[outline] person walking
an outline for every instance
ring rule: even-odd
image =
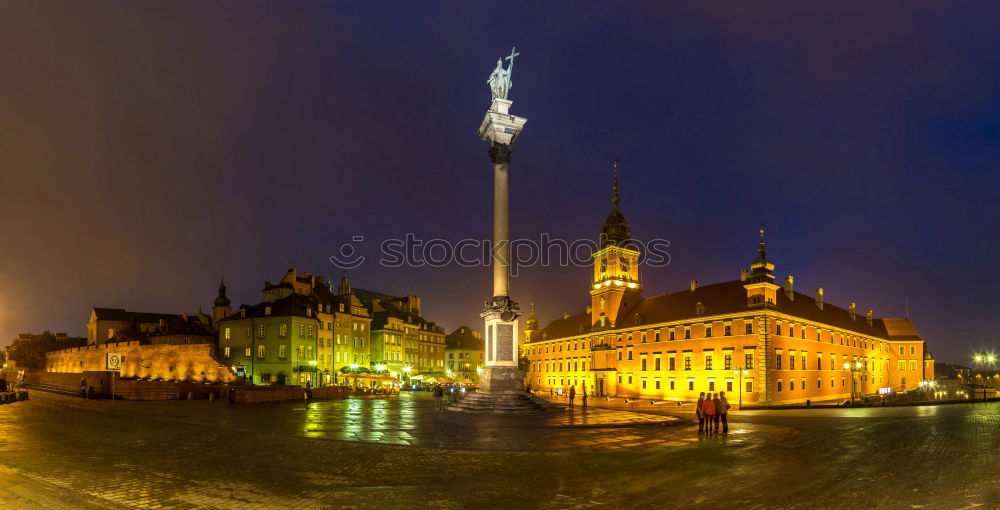
[[[700,392],[698,402],[696,409],[697,414],[699,421],[699,432],[700,434],[705,432],[704,428],[705,420],[706,419],[704,410],[705,408],[705,392]]]
[[[727,417],[728,411],[731,407],[725,397],[725,392],[720,392],[716,403],[717,413],[716,431],[718,432],[718,424],[721,420],[723,434],[728,434],[728,424]]]
[[[81,398],[86,400],[87,396],[87,382],[85,377],[83,377],[80,382],[81,392]]]
[[[575,393],[576,395],[575,385],[574,385],[570,387],[569,392],[569,406],[571,409],[574,405]]]
[[[583,386],[582,389],[582,407],[586,409],[588,396],[585,385]]]
[[[713,425],[715,422],[716,417],[715,398],[715,394],[709,393],[706,398],[703,405],[704,414],[705,416],[706,434],[711,434],[713,430]]]
[[[433,392],[435,403],[435,410],[443,410],[443,394],[444,396],[443,388],[439,385],[435,385]]]

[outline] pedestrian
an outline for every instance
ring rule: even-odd
[[[435,402],[435,410],[443,410],[443,396],[444,394],[443,389],[440,385],[436,385],[433,390],[433,394]]]
[[[80,382],[81,390],[81,398],[86,400],[87,396],[87,389],[88,387],[87,382],[85,377],[83,377]]]
[[[575,385],[574,385],[570,387],[569,392],[569,407],[573,408],[574,404],[575,394],[576,394]]]
[[[586,409],[588,396],[585,385],[583,386],[582,389],[582,407]]]
[[[698,433],[703,435],[704,431],[705,418],[703,408],[705,400],[705,392],[701,392],[696,406],[696,413],[698,420],[699,426]]]
[[[553,395],[553,390],[550,386],[550,397],[554,396]]]
[[[728,434],[728,427],[727,414],[731,406],[729,405],[724,392],[720,392],[718,400],[716,404],[718,417],[717,422],[721,421],[723,434]]]
[[[8,391],[7,390],[7,383],[6,378],[2,375],[0,375],[0,393]]]
[[[715,395],[709,392],[704,401],[703,407],[705,418],[705,433],[710,435],[713,431],[713,425],[715,422],[716,416],[715,399]]]

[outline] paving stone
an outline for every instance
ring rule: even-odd
[[[698,436],[685,412],[673,406],[631,406],[639,413],[616,409],[614,401],[544,417],[500,417],[437,412],[427,394],[405,394],[398,398],[264,404],[241,406],[196,401],[111,403],[35,393],[30,401],[0,406],[0,509],[13,508],[498,508],[653,508],[698,505],[708,508],[933,508],[1000,507],[999,455],[1000,403],[919,408],[885,408],[731,412],[730,435]]]

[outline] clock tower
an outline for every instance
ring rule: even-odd
[[[613,165],[612,210],[602,227],[600,239],[600,249],[594,253],[594,269],[591,293],[592,298],[591,313],[592,329],[596,331],[615,327],[619,312],[638,301],[641,295],[641,287],[638,274],[638,258],[640,254],[631,243],[631,228],[619,209],[617,159]]]

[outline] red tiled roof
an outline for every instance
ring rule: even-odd
[[[640,325],[689,320],[697,321],[707,317],[748,311],[746,292],[743,281],[733,280],[665,294],[643,298],[635,303],[624,303],[615,322],[616,328],[625,328]],[[774,310],[806,320],[874,337],[898,340],[913,336],[916,340],[920,339],[912,325],[907,319],[874,319],[869,326],[863,311],[857,314],[853,320],[846,309],[827,303],[820,309],[811,296],[796,292],[793,300],[788,298],[784,291],[779,288]],[[542,331],[542,340],[548,340],[585,334],[591,331],[591,316],[588,312],[552,321]],[[705,307],[701,314],[695,313],[699,301]]]

